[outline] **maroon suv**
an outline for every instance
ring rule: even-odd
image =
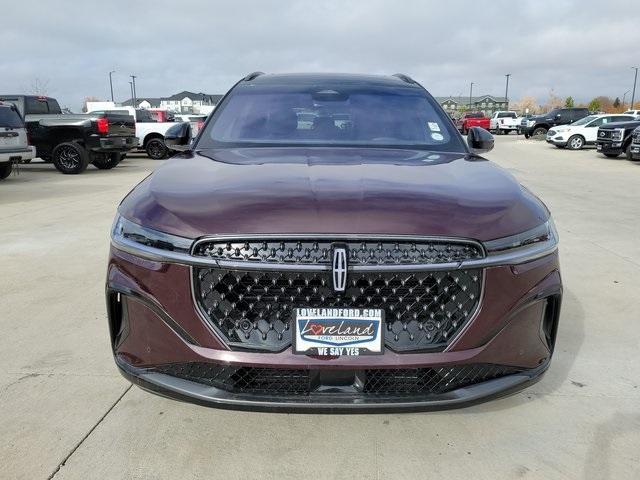
[[[477,155],[493,148],[493,137],[480,127],[471,128],[466,145],[448,117],[426,90],[407,76],[323,75],[255,75],[247,76],[230,89],[192,143],[188,124],[177,124],[166,134],[169,147],[182,151],[134,188],[120,205],[113,229],[106,290],[111,343],[118,368],[127,379],[154,393],[206,405],[235,408],[349,411],[362,410],[442,408],[468,404],[517,390],[540,378],[549,365],[554,346],[562,293],[557,250],[557,234],[546,206],[503,169]]]

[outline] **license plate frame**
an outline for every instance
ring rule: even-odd
[[[384,310],[375,308],[325,307],[312,308],[302,307],[293,310],[292,352],[297,355],[328,356],[332,357],[343,356],[384,355]]]

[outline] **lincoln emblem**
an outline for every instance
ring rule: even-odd
[[[333,246],[332,265],[332,271],[333,289],[337,292],[344,292],[346,288],[347,274],[347,251],[346,246],[341,245]]]

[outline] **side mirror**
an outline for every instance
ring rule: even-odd
[[[558,119],[560,119],[562,115],[560,114],[556,114],[555,118]]]
[[[186,151],[190,150],[191,134],[191,125],[187,122],[183,122],[172,126],[165,132],[165,145],[170,149],[176,151]]]
[[[494,146],[494,136],[486,130],[480,127],[471,127],[468,132],[467,141],[469,147],[472,153],[477,154],[481,154],[486,153],[492,150]]]

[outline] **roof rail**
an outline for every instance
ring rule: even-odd
[[[250,81],[254,79],[259,76],[264,74],[264,72],[258,71],[251,73],[244,77],[243,80],[246,81]]]
[[[417,82],[407,75],[401,73],[397,73],[393,75],[391,75],[398,78],[407,83],[414,84],[418,83]]]

